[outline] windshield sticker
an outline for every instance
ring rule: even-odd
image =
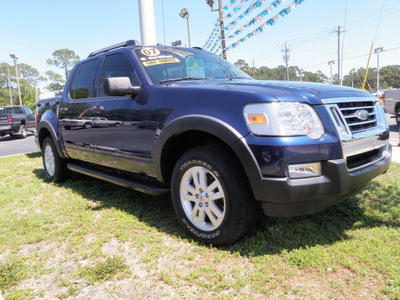
[[[161,52],[158,49],[154,48],[142,48],[144,49],[140,49],[142,50],[140,51],[142,55],[149,56],[156,56],[160,55]]]
[[[177,58],[166,58],[164,59],[160,59],[148,61],[143,61],[142,64],[146,67],[148,67],[156,65],[165,64],[174,63],[178,63],[181,61]]]
[[[199,58],[197,59],[196,59],[192,56],[186,60],[187,76],[190,77],[206,77],[203,65],[203,60]]]

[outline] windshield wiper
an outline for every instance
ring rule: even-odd
[[[205,77],[184,77],[180,78],[173,78],[161,80],[158,82],[161,83],[176,81],[181,81],[198,80],[203,80],[208,78]]]

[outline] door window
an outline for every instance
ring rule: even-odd
[[[102,69],[101,73],[99,91],[99,97],[104,97],[104,79],[112,77],[129,77],[132,86],[139,86],[139,81],[133,68],[131,64],[127,58],[122,54],[114,54],[106,56]]]
[[[70,91],[70,97],[73,99],[84,99],[94,97],[93,92],[93,86],[94,82],[95,74],[97,59],[95,59],[82,64],[77,77],[76,80],[74,78]]]

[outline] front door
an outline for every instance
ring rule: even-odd
[[[94,156],[93,158],[95,162],[101,165],[132,172],[148,174],[148,168],[150,161],[147,127],[145,126],[146,120],[147,104],[143,95],[139,95],[134,99],[129,96],[108,96],[104,94],[104,90],[103,83],[105,78],[112,77],[129,77],[132,85],[136,86],[140,85],[138,78],[133,67],[126,56],[121,53],[105,56],[100,75],[98,91],[99,96],[90,108],[92,124],[91,131],[91,140]]]

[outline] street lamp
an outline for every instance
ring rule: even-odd
[[[20,89],[19,76],[18,74],[17,61],[20,57],[20,55],[16,55],[15,53],[10,53],[10,57],[14,60],[16,74],[17,84],[19,99],[20,104],[22,107],[22,101]]]
[[[334,83],[333,82],[332,73],[332,65],[336,62],[334,61],[329,61],[328,64],[330,67],[330,84]]]
[[[377,55],[377,89],[376,89],[378,94],[380,89],[379,84],[380,84],[379,81],[379,53],[386,51],[386,49],[384,47],[374,48],[374,53],[378,54]]]
[[[189,10],[187,8],[183,8],[179,14],[180,17],[184,19],[185,18],[187,19],[187,23],[188,37],[189,49],[191,46],[190,36],[189,19]]]

